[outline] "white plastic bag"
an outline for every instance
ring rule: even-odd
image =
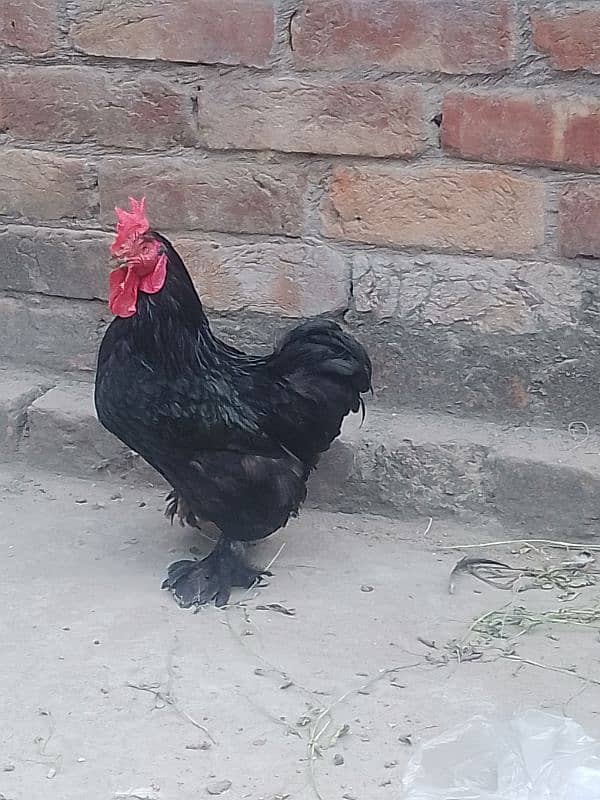
[[[403,781],[405,800],[600,800],[600,744],[588,736],[574,720],[534,710],[530,710],[507,721],[491,721],[479,716],[423,744],[409,762]]]

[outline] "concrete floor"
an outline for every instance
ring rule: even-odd
[[[280,551],[270,584],[224,610],[181,611],[159,586],[167,564],[203,539],[164,521],[162,497],[155,491],[34,474],[17,466],[0,470],[0,618],[1,656],[0,797],[12,800],[108,800],[127,797],[157,800],[194,800],[224,789],[223,798],[316,798],[315,785],[324,800],[400,798],[403,769],[417,744],[476,714],[506,714],[532,707],[570,715],[600,739],[599,690],[576,677],[496,657],[498,651],[486,651],[478,661],[446,660],[448,641],[465,636],[473,619],[508,602],[540,609],[564,606],[554,591],[532,590],[516,596],[463,576],[451,596],[447,578],[460,553],[443,549],[450,544],[502,539],[507,534],[489,523],[470,527],[434,521],[426,535],[428,519],[399,522],[383,518],[309,512],[253,551],[255,563],[267,563]],[[522,658],[598,676],[598,631],[561,626],[557,631],[541,627],[517,639],[516,652]],[[310,778],[308,740],[323,709],[331,707],[332,724],[319,739],[322,750]],[[547,563],[545,553],[518,554],[504,548],[485,552],[515,563]],[[597,605],[599,590],[590,586],[569,604]],[[547,551],[551,560],[566,557],[561,551]]]

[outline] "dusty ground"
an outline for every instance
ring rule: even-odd
[[[215,782],[232,781],[226,798],[308,798],[317,796],[309,775],[308,742],[321,709],[380,675],[367,689],[352,693],[332,709],[333,722],[319,740],[324,755],[315,761],[315,781],[324,800],[399,798],[403,767],[417,743],[476,713],[495,714],[537,706],[574,717],[593,735],[600,737],[599,690],[575,676],[510,661],[489,650],[478,660],[459,664],[444,648],[448,640],[464,637],[473,618],[509,602],[540,608],[562,607],[556,591],[528,591],[516,597],[464,575],[450,596],[447,577],[459,555],[440,546],[506,536],[492,526],[470,527],[434,521],[425,537],[428,519],[400,523],[378,518],[308,513],[253,552],[257,563],[267,563],[285,542],[270,585],[226,610],[207,609],[196,615],[181,611],[159,587],[168,561],[187,554],[194,535],[166,523],[157,491],[22,474],[14,469],[0,472],[0,549],[2,725],[0,729],[0,796],[12,800],[104,800],[133,796],[163,800],[199,800]],[[596,675],[600,646],[596,630],[540,627],[516,640],[517,655],[548,665],[577,669],[581,675]],[[544,562],[544,554],[521,555],[506,549],[495,551],[514,563]],[[568,603],[573,606],[597,604],[599,591],[593,586]],[[293,616],[260,607],[275,603],[295,611]],[[328,746],[343,725],[348,732]],[[379,671],[407,666],[385,675]]]

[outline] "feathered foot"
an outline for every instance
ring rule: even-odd
[[[165,515],[172,525],[176,515],[182,528],[187,524],[191,527],[201,528],[200,522],[190,509],[182,498],[173,490],[166,497],[167,505],[165,511]]]
[[[263,577],[272,576],[270,572],[257,569],[245,563],[241,557],[234,552],[230,541],[221,537],[213,551],[202,560],[182,560],[174,562],[168,567],[167,577],[162,584],[162,588],[170,590],[179,606],[183,608],[197,607],[214,601],[217,608],[228,604],[232,587],[250,588],[256,581],[260,582]]]

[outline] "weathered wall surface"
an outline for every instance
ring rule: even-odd
[[[152,222],[179,245],[218,328],[248,345],[268,343],[291,319],[318,314],[343,317],[373,350],[381,403],[495,416],[515,421],[535,417],[600,421],[600,82],[600,2],[563,3],[526,0],[314,0],[6,0],[0,28],[0,355],[56,369],[92,371],[95,351],[106,323],[107,247],[115,206],[130,194],[147,196]]]

